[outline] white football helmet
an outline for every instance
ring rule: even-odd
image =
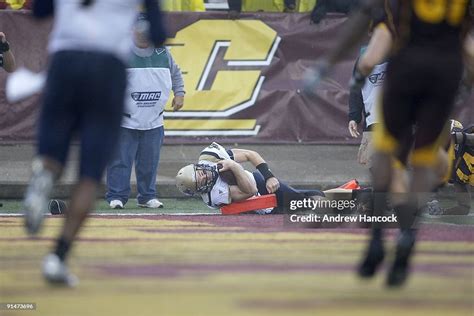
[[[180,169],[177,174],[176,179],[176,184],[178,189],[183,193],[191,196],[197,193],[202,194],[210,192],[217,180],[219,175],[216,166],[214,166],[203,164],[190,164]]]
[[[462,123],[456,120],[452,119],[450,121],[450,129],[451,133],[456,132],[461,132],[463,131],[463,127]]]

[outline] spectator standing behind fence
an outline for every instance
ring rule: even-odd
[[[10,45],[6,38],[5,34],[2,32],[0,32],[0,67],[2,67],[8,72],[13,72],[15,69],[15,59],[13,54],[10,48]]]
[[[362,88],[355,87],[351,89],[349,99],[349,120],[348,129],[352,137],[356,138],[361,135],[358,130],[358,125],[362,120],[362,113],[364,117],[364,126],[362,139],[358,154],[358,162],[363,165],[366,165],[369,169],[371,166],[371,157],[373,152],[371,143],[372,139],[372,132],[377,123],[375,115],[376,102],[380,94],[381,89],[385,76],[386,62],[384,62],[375,66],[372,72],[365,80],[365,82]],[[361,51],[361,55],[365,52],[365,47]]]
[[[164,108],[169,98],[171,89],[175,92],[172,106],[174,111],[181,109],[184,101],[184,84],[179,66],[174,61],[169,51],[164,47],[154,47],[142,31],[146,22],[144,16],[140,16],[134,28],[134,44],[132,58],[128,71],[128,91],[126,95],[125,110],[121,128],[119,143],[107,169],[107,189],[106,198],[111,208],[122,209],[127,202],[131,191],[130,184],[131,170],[134,163],[137,182],[137,197],[138,207],[157,208],[164,206],[157,198],[156,185],[156,177],[164,134],[163,119]]]

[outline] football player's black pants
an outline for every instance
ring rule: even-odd
[[[309,197],[318,195],[319,196],[324,196],[324,192],[317,190],[299,190],[292,187],[284,183],[280,181],[280,187],[275,193],[277,200],[277,207],[282,211],[286,211],[290,209],[290,202],[293,200],[302,200]],[[263,176],[259,171],[254,171],[253,175],[256,182],[258,191],[260,195],[268,195],[269,193],[266,188],[266,182]]]
[[[64,166],[67,156],[70,143],[74,137],[78,137],[81,143],[80,172],[80,178],[85,177],[100,181],[103,172],[117,142],[120,124],[122,118],[126,80],[126,72],[124,63],[112,54],[97,52],[73,51],[61,51],[53,54],[48,73],[48,77],[44,93],[43,105],[40,116],[38,139],[38,155],[54,160]]]

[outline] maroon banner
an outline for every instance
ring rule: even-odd
[[[172,112],[168,104],[165,114],[166,143],[200,142],[208,143],[210,139],[226,143],[352,143],[357,141],[350,138],[347,128],[348,96],[348,84],[358,49],[348,53],[346,59],[336,66],[327,80],[318,87],[314,95],[304,94],[302,80],[304,72],[320,57],[338,41],[338,33],[346,18],[341,15],[330,15],[318,25],[311,24],[308,14],[260,13],[244,13],[237,19],[232,19],[225,13],[210,13],[182,12],[166,14],[169,36],[168,45],[175,60],[181,67],[186,86],[185,106],[180,112]],[[28,12],[0,11],[0,30],[6,33],[16,57],[18,65],[37,71],[44,69],[47,63],[46,44],[51,25],[50,21],[39,24],[28,16]],[[33,97],[17,104],[9,105],[5,99],[5,88],[6,72],[0,69],[0,142],[34,141],[40,97]],[[465,124],[474,122],[474,111],[472,106],[465,106],[453,116]]]

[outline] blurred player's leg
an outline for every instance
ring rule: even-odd
[[[70,287],[74,287],[78,284],[78,280],[76,276],[72,275],[69,271],[66,265],[57,255],[53,254],[48,254],[44,259],[42,268],[43,274],[48,281],[52,284],[61,285],[65,285]]]
[[[71,75],[62,71],[64,65],[69,63],[70,61],[65,54],[57,54],[52,58],[44,95],[44,102],[41,110],[38,135],[38,158],[33,162],[32,171],[32,177],[25,195],[24,203],[25,211],[25,224],[27,231],[31,234],[36,234],[40,228],[54,182],[60,175],[66,160],[70,138],[75,127],[76,123],[74,106],[75,98],[73,97],[75,86]],[[62,83],[66,83],[66,87],[61,87]]]
[[[462,65],[460,56],[456,53],[444,56],[441,60],[435,56],[428,56],[417,49],[415,49],[404,57],[407,69],[417,70],[418,75],[412,77],[419,89],[415,95],[420,96],[416,101],[416,110],[413,114],[416,125],[414,147],[411,159],[411,164],[413,168],[413,173],[406,202],[396,206],[398,220],[401,229],[397,244],[396,256],[388,275],[386,283],[390,286],[398,286],[404,283],[409,272],[409,261],[415,245],[415,227],[417,215],[419,214],[420,200],[425,200],[425,196],[435,188],[439,181],[439,177],[436,170],[439,149],[441,145],[446,143],[445,136],[450,134],[442,130],[449,127],[445,123],[449,116],[462,73]]]
[[[379,216],[387,209],[387,193],[389,190],[392,179],[392,160],[393,154],[399,146],[394,137],[388,131],[383,120],[375,130],[374,140],[375,152],[372,158],[372,165],[371,169],[373,192],[373,206],[371,207],[372,215]],[[363,259],[358,269],[359,276],[366,278],[372,277],[375,273],[378,267],[384,259],[385,255],[383,243],[383,236],[382,227],[377,223],[373,223],[368,246]]]
[[[372,183],[374,190],[373,215],[381,217],[387,209],[388,193],[393,182],[398,182],[398,179],[392,177],[398,177],[401,173],[394,173],[393,165],[396,157],[402,152],[406,152],[405,147],[410,143],[409,139],[412,132],[412,124],[414,116],[414,103],[411,97],[413,90],[419,88],[414,85],[407,86],[401,84],[400,78],[406,78],[410,70],[404,67],[399,67],[396,60],[390,62],[387,68],[387,75],[383,92],[383,103],[381,109],[379,125],[376,127],[374,135],[374,147],[375,153],[373,158],[372,173]],[[369,244],[361,264],[359,267],[358,272],[361,277],[372,277],[383,260],[384,256],[382,227],[381,223],[373,223]]]
[[[47,158],[36,158],[32,164],[32,176],[24,198],[25,218],[25,226],[28,233],[32,235],[37,233],[41,227],[49,198],[55,180],[59,174],[61,168],[54,161]]]
[[[69,286],[74,286],[78,283],[78,279],[74,275],[70,274],[65,264],[65,260],[71,246],[72,242],[86,219],[89,212],[93,207],[95,202],[95,195],[97,190],[98,184],[97,180],[85,178],[79,181],[74,190],[71,198],[70,205],[62,231],[61,236],[57,243],[54,253],[47,255],[44,260],[43,265],[43,274],[48,281],[55,284],[61,284]]]
[[[372,208],[373,215],[377,216],[382,215],[387,208],[387,197],[386,193],[389,188],[391,180],[391,172],[392,158],[390,154],[382,152],[377,152],[373,155],[372,162],[372,172],[374,176],[372,184],[374,192],[373,197],[373,204]],[[361,277],[372,277],[383,260],[385,255],[384,251],[382,229],[379,224],[374,223],[371,234],[368,247],[364,258],[358,269],[358,272]]]
[[[75,58],[78,62],[77,66],[81,70],[78,75],[80,79],[78,83],[82,90],[83,100],[78,100],[82,105],[79,122],[81,146],[79,181],[73,192],[63,228],[56,244],[54,252],[46,257],[43,273],[45,278],[52,283],[60,283],[70,286],[73,278],[66,269],[65,262],[73,242],[86,218],[89,212],[93,208],[96,198],[97,189],[102,177],[102,174],[118,140],[119,131],[123,110],[123,102],[126,83],[126,75],[122,62],[110,56],[100,54],[78,53],[73,52]],[[46,265],[48,258],[54,258],[56,256],[60,262],[56,270],[47,270],[48,265]],[[111,96],[110,91],[116,91]]]

